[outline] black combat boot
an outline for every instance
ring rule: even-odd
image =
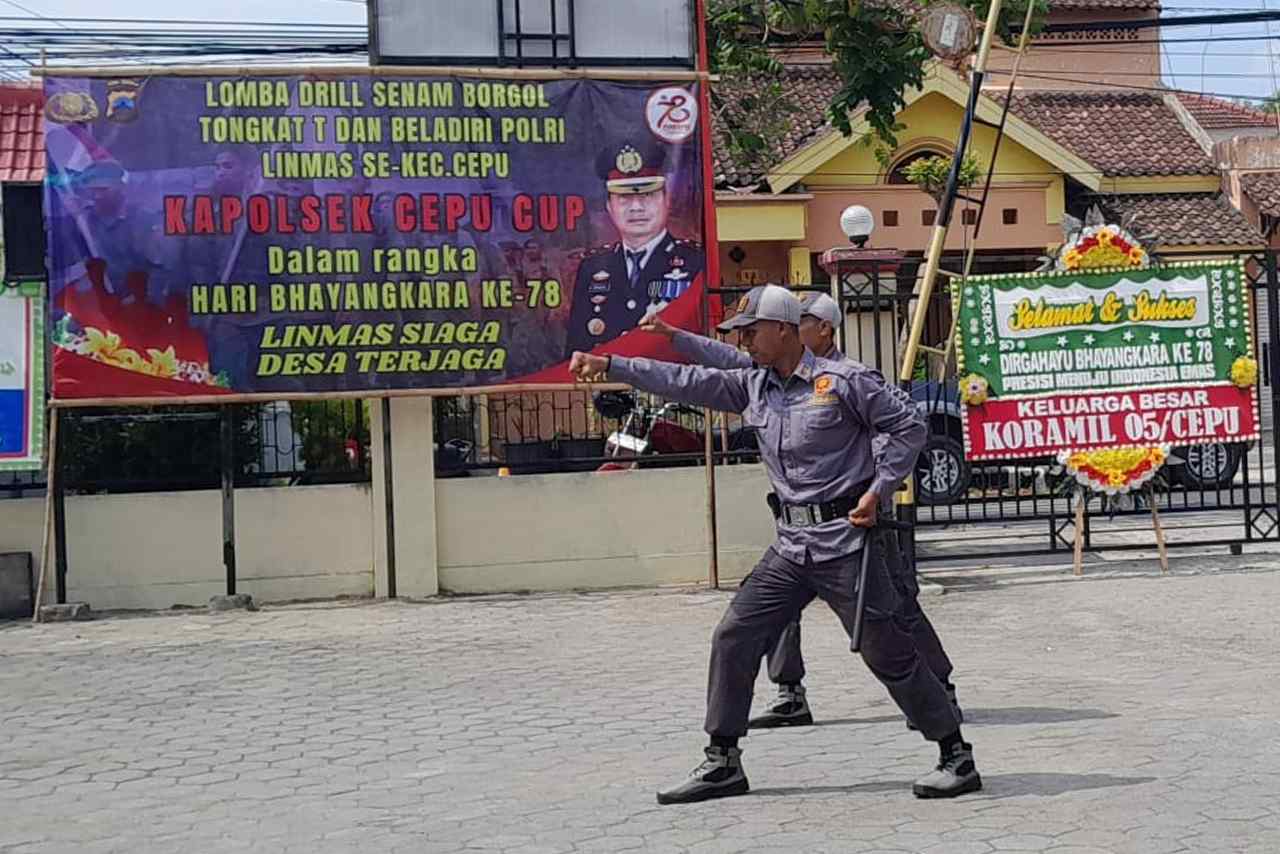
[[[957,739],[954,743],[940,745],[940,760],[934,771],[915,781],[913,791],[916,797],[929,799],[936,798],[950,798],[970,792],[980,790],[982,786],[981,779],[974,762],[972,745]]]
[[[798,683],[790,684],[783,683],[778,685],[778,693],[762,715],[752,718],[748,723],[748,729],[759,729],[792,726],[805,726],[813,724],[813,718],[807,702],[804,685]]]
[[[706,759],[692,771],[686,780],[672,787],[657,792],[657,803],[664,805],[696,802],[712,799],[746,794],[749,790],[749,784],[740,760],[741,752],[738,747],[721,747],[712,745],[705,748]]]

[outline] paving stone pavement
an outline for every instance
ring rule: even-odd
[[[118,617],[85,624],[0,627],[0,853],[15,854],[138,852],[611,852],[841,852],[1154,854],[1280,851],[1280,758],[1276,735],[1280,650],[1274,603],[1280,601],[1280,571],[1058,582],[974,590],[929,598],[925,604],[958,665],[957,679],[986,788],[951,803],[916,801],[908,785],[935,760],[934,748],[907,731],[883,691],[851,655],[833,617],[818,605],[805,618],[810,692],[818,726],[754,734],[743,743],[753,791],[749,797],[682,807],[657,807],[653,790],[691,769],[698,759],[708,638],[728,594],[702,591],[657,591],[392,603],[298,605],[245,613]]]

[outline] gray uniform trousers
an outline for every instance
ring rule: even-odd
[[[740,587],[715,630],[712,641],[705,729],[710,736],[740,737],[746,734],[754,684],[763,656],[785,626],[798,618],[800,611],[816,597],[828,603],[851,636],[854,626],[861,552],[830,561],[799,565],[779,556],[771,547]],[[898,609],[897,595],[884,559],[884,550],[877,536],[868,536],[868,544],[874,549],[868,572],[861,655],[873,674],[883,683],[908,720],[915,722],[925,737],[936,741],[960,728],[941,682],[922,660],[912,638],[893,615]]]
[[[948,683],[953,667],[931,623],[918,603],[919,587],[915,572],[897,546],[896,532],[886,531],[881,534],[890,546],[885,553],[888,569],[899,598],[899,609],[897,617],[903,629],[910,634],[929,669],[944,683]],[[806,672],[801,647],[800,622],[798,618],[784,627],[776,643],[770,646],[767,653],[768,673],[770,680],[776,684],[788,685],[802,682]]]

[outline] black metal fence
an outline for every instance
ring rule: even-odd
[[[584,391],[538,392],[436,399],[435,425],[437,445],[459,442],[467,444],[466,458],[455,466],[466,473],[492,473],[500,469],[512,475],[591,471],[605,466],[634,465],[647,468],[700,465],[705,463],[705,433],[708,421],[703,410],[681,406],[647,393]],[[713,413],[710,420],[714,454],[723,463],[755,461],[753,438],[742,433],[739,417]],[[437,471],[448,467],[437,456]]]
[[[66,493],[90,494],[217,489],[221,481],[220,409],[216,407],[174,407],[64,410],[59,411],[59,473]],[[245,487],[323,483],[367,482],[370,476],[368,404],[364,401],[345,400],[232,406],[235,485]],[[45,472],[0,472],[0,498],[30,497],[44,493]]]

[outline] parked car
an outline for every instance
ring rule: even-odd
[[[911,396],[918,410],[925,416],[930,429],[928,439],[917,463],[916,478],[916,501],[923,505],[946,505],[963,499],[973,487],[986,487],[987,483],[976,483],[972,464],[965,459],[959,394],[955,381],[912,383]],[[1240,443],[1216,443],[1211,445],[1174,447],[1169,465],[1171,480],[1189,490],[1214,490],[1230,487],[1238,471],[1249,445]],[[1055,458],[1046,457],[1005,461],[992,461],[979,464],[989,477],[992,467],[1010,472],[1015,468],[1023,470],[1040,466],[1049,468],[1051,480],[1061,476],[1061,470]],[[1007,476],[996,479],[1007,483]]]

